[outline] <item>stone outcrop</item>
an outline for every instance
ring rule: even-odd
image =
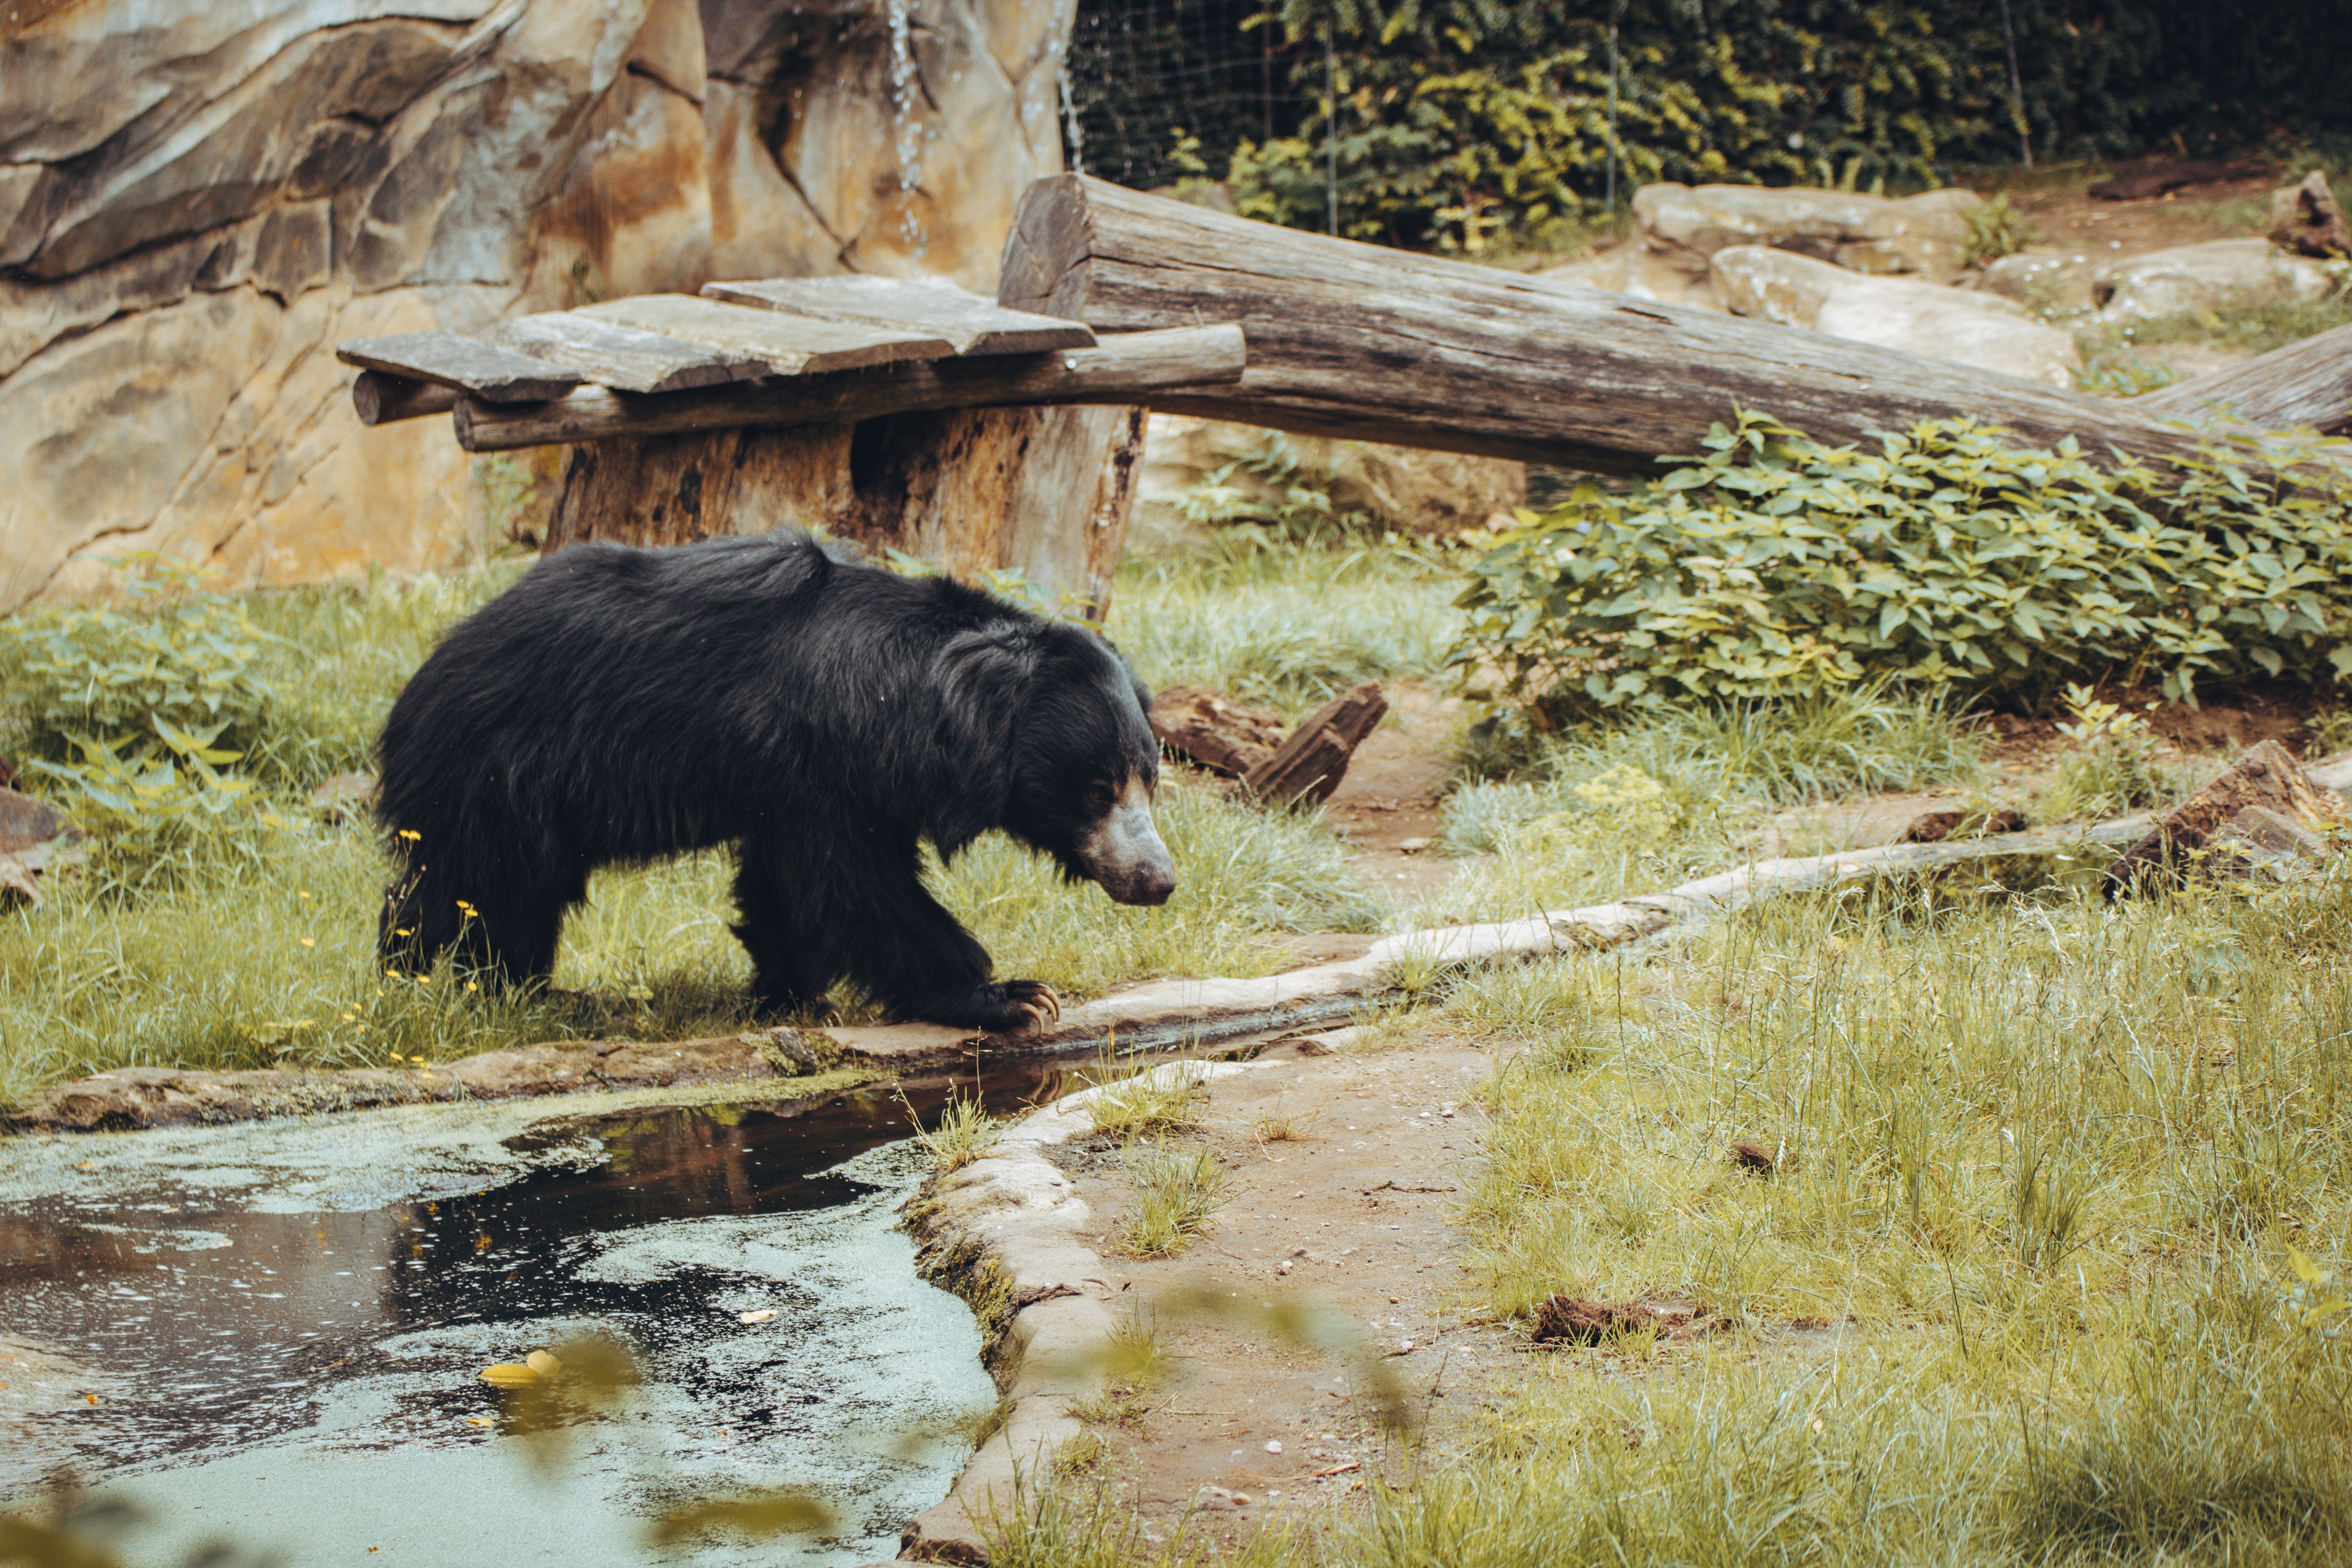
[[[1631,204],[1635,237],[1643,247],[1696,282],[1706,277],[1715,254],[1735,246],[1764,246],[1800,253],[1854,272],[1921,274],[1940,282],[1957,269],[1968,233],[1967,214],[1982,203],[1974,193],[1961,189],[1938,190],[1899,200],[1830,190],[1723,185],[1690,187],[1670,183],[1643,186]]]
[[[1839,337],[2013,374],[2063,388],[2073,386],[2071,372],[2082,363],[2072,335],[2035,320],[2024,308],[1996,294],[1955,289],[1906,278],[1871,277],[1785,250],[1744,245],[1717,251],[1712,262],[1715,291],[1731,311]]]
[[[2118,322],[2264,305],[2315,302],[2327,297],[2336,283],[2326,266],[2285,253],[2262,237],[2221,240],[2152,252],[2109,263],[2094,270],[2091,282],[2102,320]]]
[[[1291,479],[1248,466],[1255,456],[1286,454],[1300,482],[1324,490],[1335,518],[1352,517],[1373,527],[1403,534],[1447,536],[1490,525],[1509,526],[1511,510],[1526,500],[1526,466],[1517,461],[1274,432],[1251,426],[1155,413],[1150,420],[1129,536],[1147,548],[1162,547],[1224,521],[1252,521],[1269,516],[1287,504]]]
[[[178,0],[26,5],[0,17],[0,607],[91,592],[107,578],[103,557],[150,548],[218,566],[238,584],[453,564],[487,537],[486,489],[437,421],[360,431],[332,343],[428,328],[472,332],[504,316],[735,277],[862,271],[939,275],[985,291],[1019,193],[1062,162],[1055,112],[1070,0],[265,0],[227,7]]]

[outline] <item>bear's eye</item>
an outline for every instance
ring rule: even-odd
[[[1090,805],[1099,810],[1108,810],[1116,801],[1116,795],[1108,784],[1097,783],[1089,788],[1087,798]]]

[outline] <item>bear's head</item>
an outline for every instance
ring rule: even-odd
[[[1174,890],[1176,871],[1151,815],[1160,753],[1145,714],[1151,698],[1119,654],[1099,635],[1084,627],[1024,617],[960,636],[949,649],[945,695],[960,761],[988,803],[972,802],[993,820],[967,819],[970,831],[935,833],[941,852],[950,854],[979,831],[992,826],[1055,858],[1069,879],[1095,881],[1117,903],[1162,905]]]

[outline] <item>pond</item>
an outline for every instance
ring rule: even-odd
[[[430,1107],[114,1135],[0,1142],[0,1500],[22,1504],[63,1478],[140,1510],[118,1545],[131,1563],[175,1563],[208,1541],[276,1552],[284,1563],[856,1563],[894,1556],[904,1521],[944,1496],[967,1455],[966,1421],[997,1397],[965,1306],[918,1279],[897,1211],[926,1169],[897,1091],[873,1089],[812,1101],[590,1110],[552,1100]],[[551,1471],[535,1468],[479,1371],[592,1330],[617,1335],[636,1352],[646,1384],[614,1416],[590,1426]],[[656,1553],[646,1545],[648,1524],[690,1500],[786,1486],[821,1493],[838,1522],[824,1540],[708,1537]],[[1045,1083],[1034,1064],[992,1072],[981,1087],[992,1110],[1010,1110]],[[944,1076],[903,1086],[918,1114],[932,1117],[951,1090]]]

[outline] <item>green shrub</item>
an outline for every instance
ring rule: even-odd
[[[1455,667],[1500,670],[1500,685],[1481,694],[1526,706],[1545,723],[1685,701],[1799,697],[1880,679],[2039,700],[2066,680],[2156,681],[2174,700],[2190,699],[2197,685],[2262,674],[2330,680],[2352,670],[2345,633],[2352,608],[2352,542],[2343,528],[2352,478],[2308,460],[2305,447],[2284,440],[2210,442],[2175,472],[2130,462],[2105,468],[2067,441],[2053,451],[2022,447],[1972,421],[1936,421],[1876,437],[1876,447],[1834,447],[1746,413],[1663,478],[1620,496],[1589,487],[1511,533],[1475,565],[1461,604],[1469,613]]]
[[[40,609],[0,623],[0,659],[5,659],[11,744],[28,756],[66,763],[91,741],[152,742],[159,732],[152,720],[205,734],[226,749],[246,751],[263,739],[272,715],[273,691],[260,671],[270,636],[255,626],[236,602],[220,595],[196,593],[194,570],[150,557],[133,563],[121,585],[141,605],[131,612],[105,606]]]

